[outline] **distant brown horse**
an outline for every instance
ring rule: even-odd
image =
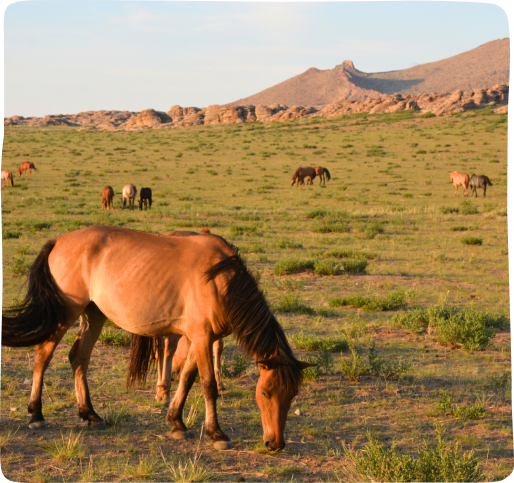
[[[29,171],[29,175],[31,178],[31,173],[32,169],[35,170],[37,170],[33,162],[29,162],[27,161],[21,163],[18,170],[19,176],[20,174],[21,177],[23,172],[24,174],[27,169]]]
[[[455,191],[454,195],[458,195],[458,186],[462,185],[464,188],[464,196],[467,196],[467,189],[469,185],[469,175],[465,173],[460,173],[456,171],[452,171],[454,172],[450,172],[450,175],[451,181],[455,187]]]
[[[5,309],[2,318],[2,345],[14,347],[35,346],[33,384],[28,410],[32,417],[29,428],[42,430],[46,425],[42,410],[42,394],[44,375],[56,347],[81,314],[88,322],[82,325],[68,356],[74,373],[79,416],[95,428],[105,429],[105,421],[94,411],[87,382],[87,372],[92,351],[107,318],[126,331],[142,336],[144,341],[177,333],[188,338],[191,344],[174,398],[168,409],[167,420],[172,426],[171,437],[178,440],[190,437],[182,416],[186,398],[199,372],[205,404],[205,433],[213,439],[216,450],[231,448],[230,440],[219,426],[216,407],[217,390],[212,357],[213,342],[234,333],[234,339],[245,353],[254,356],[259,372],[255,396],[260,410],[265,445],[271,452],[285,447],[285,428],[288,412],[302,382],[302,369],[313,365],[296,359],[282,328],[271,311],[263,294],[234,247],[220,237],[214,235],[183,237],[165,236],[112,226],[91,226],[64,235],[45,244],[30,270],[26,298],[20,305]],[[149,344],[130,368],[130,376],[145,375],[153,348]],[[141,282],[134,288],[134,275]]]
[[[329,169],[327,169],[323,167],[315,167],[314,169],[316,173],[316,175],[320,177],[320,182],[319,184],[321,185],[322,180],[324,185],[325,185],[325,175],[327,179],[328,182],[331,178],[330,174],[328,170]]]
[[[10,183],[10,187],[14,187],[13,178],[12,172],[7,170],[1,170],[1,177],[0,175],[1,181],[1,186],[4,187],[4,181],[6,185],[8,188]]]
[[[129,208],[133,210],[134,208],[135,199],[137,194],[137,189],[135,185],[131,184],[127,184],[123,189],[122,194],[122,209],[125,209],[126,203],[128,199],[129,204]]]
[[[114,211],[113,203],[114,193],[114,192],[112,187],[110,186],[105,186],[102,192],[102,209],[107,209],[108,211],[111,206]]]
[[[298,185],[304,184],[304,179],[308,177],[307,184],[313,185],[313,179],[315,178],[316,174],[315,168],[309,167],[299,167],[295,172],[291,180],[291,186],[293,186],[297,181]]]

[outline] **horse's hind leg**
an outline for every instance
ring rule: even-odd
[[[173,357],[176,351],[178,343],[182,336],[180,335],[171,335],[167,337],[161,338],[162,343],[158,344],[160,349],[157,360],[158,362],[158,379],[156,387],[156,394],[155,399],[158,401],[164,401],[169,403],[171,385],[172,363]]]
[[[91,402],[86,375],[93,347],[99,336],[106,319],[106,317],[93,302],[90,302],[81,317],[81,325],[79,333],[69,353],[69,359],[75,378],[75,387],[79,411],[79,417],[88,421],[88,425],[98,429],[106,429],[104,421],[94,410]]]
[[[214,354],[214,372],[216,380],[218,391],[220,394],[224,389],[222,380],[221,369],[221,357],[224,345],[222,337],[219,340],[215,342],[213,346]]]
[[[169,407],[166,419],[173,427],[171,435],[174,439],[186,439],[190,437],[190,435],[183,421],[183,410],[187,396],[194,382],[198,372],[195,357],[195,353],[192,345],[189,349],[185,364],[181,374],[179,384],[174,397]]]
[[[34,429],[46,429],[46,424],[45,419],[42,413],[42,393],[44,374],[53,356],[54,351],[64,335],[78,317],[80,312],[72,314],[68,319],[65,325],[60,327],[49,339],[35,346],[34,351],[34,365],[33,380],[31,394],[27,410],[31,416],[31,420],[29,424],[29,428]]]

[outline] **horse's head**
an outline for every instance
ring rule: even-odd
[[[261,413],[261,418],[263,429],[263,437],[267,449],[271,451],[277,451],[285,448],[285,428],[287,417],[293,398],[297,395],[301,379],[301,375],[300,371],[313,365],[300,361],[296,361],[296,366],[285,367],[284,365],[272,359],[268,359],[263,361],[258,361],[258,366],[260,374],[256,390],[256,401]]]
[[[139,209],[142,210],[143,208],[143,200],[141,199],[140,198],[138,202],[139,205]]]
[[[295,183],[296,179],[296,175],[294,175],[291,179],[291,185],[292,187]]]

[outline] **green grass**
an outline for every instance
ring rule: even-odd
[[[34,354],[33,349],[2,348],[2,378],[0,406],[3,433],[13,435],[2,452],[2,472],[11,481],[170,481],[174,476],[164,463],[148,473],[145,467],[163,452],[167,463],[175,468],[202,453],[196,464],[220,481],[267,479],[261,468],[297,464],[306,471],[268,479],[334,481],[334,473],[350,463],[340,442],[352,441],[357,452],[365,449],[367,429],[388,449],[394,439],[402,453],[416,460],[425,438],[434,418],[448,422],[447,450],[458,440],[465,450],[474,449],[486,481],[500,481],[509,475],[514,464],[512,445],[509,320],[510,302],[507,225],[507,116],[477,112],[426,118],[415,112],[352,115],[275,123],[219,124],[186,128],[109,132],[62,127],[5,127],[2,168],[15,170],[24,156],[34,157],[39,171],[2,191],[3,306],[7,307],[23,299],[28,270],[46,241],[85,226],[100,224],[158,233],[182,229],[198,231],[205,227],[240,248],[292,346],[296,357],[315,364],[303,372],[306,380],[293,403],[286,426],[287,444],[285,453],[271,456],[265,449],[254,389],[259,373],[250,357],[243,356],[232,335],[224,339],[225,390],[217,400],[221,427],[233,439],[234,451],[217,453],[205,433],[200,441],[205,412],[200,384],[193,384],[184,415],[191,422],[192,441],[171,441],[165,408],[154,400],[155,373],[150,373],[145,387],[127,391],[125,385],[129,347],[127,334],[110,324],[114,344],[96,343],[88,372],[90,395],[97,414],[115,419],[123,407],[127,415],[105,432],[86,431],[82,439],[88,455],[79,462],[57,462],[38,445],[43,442],[58,442],[77,426],[77,407],[68,353],[78,327],[58,345],[45,377],[42,407],[51,431],[14,433],[30,421],[26,412]],[[494,184],[486,199],[456,196],[447,171],[486,173]],[[120,211],[120,192],[126,183],[152,187],[156,201],[148,211]],[[315,162],[329,168],[333,179],[324,186],[290,187],[290,178],[297,167]],[[485,414],[474,420],[433,413],[442,388],[454,394],[456,407],[484,406]],[[100,192],[107,183],[115,189],[115,211],[101,211]],[[484,240],[481,246],[464,246],[460,240],[469,234]],[[164,257],[162,262],[175,271],[181,261]],[[132,290],[136,294],[141,280],[135,275]],[[329,305],[333,298],[355,303]],[[393,315],[383,309],[400,312],[401,324]],[[339,480],[349,481],[351,475],[340,475]],[[345,346],[352,345],[359,360]],[[403,290],[405,297],[390,297]],[[343,358],[350,367],[343,373]],[[307,351],[309,342],[319,348]],[[293,415],[299,407],[305,416]]]
[[[131,338],[130,334],[129,334],[124,331],[117,329],[104,329],[100,335],[99,340],[104,343],[109,345],[120,346],[127,346],[131,343]]]
[[[482,245],[483,241],[483,239],[478,237],[474,237],[469,236],[465,237],[460,240],[463,245],[479,246]]]
[[[358,308],[362,308],[367,311],[385,311],[392,310],[404,307],[406,302],[405,301],[406,294],[402,289],[389,294],[385,297],[366,297],[359,295],[340,298],[331,298],[328,304],[332,307],[337,307],[352,306]]]

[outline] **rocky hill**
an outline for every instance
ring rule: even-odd
[[[48,115],[42,118],[15,116],[4,119],[4,126],[67,126],[105,130],[128,130],[173,128],[224,123],[241,123],[259,121],[263,123],[320,117],[329,117],[362,112],[377,113],[384,112],[388,113],[411,109],[423,113],[430,112],[439,115],[494,106],[498,112],[507,112],[509,87],[505,85],[497,85],[492,88],[466,91],[458,90],[451,94],[436,94],[406,95],[396,94],[379,96],[358,101],[342,100],[319,108],[312,106],[297,106],[289,107],[283,104],[262,105],[228,106],[213,105],[206,108],[172,106],[168,112],[162,112],[149,109],[140,112],[118,111],[89,111],[71,115]]]
[[[232,103],[230,105],[266,105],[275,104],[320,106],[343,100],[360,100],[367,98],[396,93],[413,95],[435,93],[449,93],[458,89],[463,90],[483,89],[498,84],[509,84],[510,56],[510,38],[488,42],[474,49],[440,61],[423,64],[408,69],[379,73],[365,73],[356,69],[352,61],[346,61],[330,70],[323,70],[312,68],[303,73],[253,95]]]

